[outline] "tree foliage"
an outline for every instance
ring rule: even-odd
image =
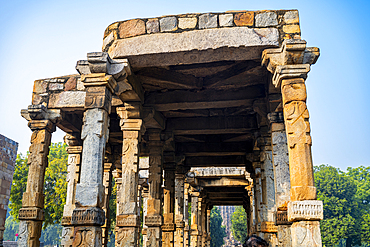
[[[51,143],[48,159],[48,166],[45,173],[44,191],[45,197],[45,214],[44,229],[49,225],[60,223],[63,213],[66,196],[67,180],[66,182],[67,169],[68,155],[66,151],[66,145],[59,143]],[[18,212],[22,205],[22,194],[26,191],[26,187],[28,172],[28,168],[27,164],[28,158],[19,153],[17,157],[10,198],[11,203],[9,206],[11,214],[18,223]]]
[[[236,240],[241,242],[243,244],[248,236],[248,225],[246,213],[243,207],[239,206],[238,205],[235,209],[235,211],[231,217],[232,225],[231,227],[233,235],[235,239]]]
[[[315,182],[317,189],[318,200],[322,200],[324,207],[324,220],[320,222],[323,244],[326,246],[332,246],[338,244],[341,239],[346,239],[346,246],[353,246],[361,243],[360,224],[361,215],[359,209],[359,202],[357,199],[357,187],[353,178],[347,174],[334,167],[326,165],[315,166]]]
[[[223,220],[221,216],[221,213],[218,207],[213,207],[211,211],[210,220],[210,227],[211,243],[211,247],[218,247],[223,246],[224,242],[223,238],[227,236],[226,235],[225,226],[222,226],[222,222]]]

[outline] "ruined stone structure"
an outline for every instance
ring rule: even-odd
[[[10,195],[11,187],[15,166],[17,154],[18,147],[18,143],[0,134],[0,194],[0,246],[3,246],[3,235],[5,228],[5,223],[8,206]]]
[[[140,231],[143,235],[144,246],[204,247],[210,245],[209,222],[211,207],[222,205],[242,205],[247,213],[249,233],[257,234],[268,240],[271,246],[321,246],[319,223],[323,213],[322,202],[316,200],[312,166],[310,129],[305,82],[311,66],[319,56],[319,48],[308,47],[300,35],[298,10],[280,10],[193,14],[116,22],[105,29],[102,52],[87,53],[87,60],[78,61],[76,67],[78,74],[35,81],[31,106],[21,112],[32,131],[27,189],[23,196],[23,207],[20,211],[20,238],[17,246],[39,246],[44,205],[43,184],[51,135],[57,126],[65,132],[69,155],[68,176],[68,194],[63,217],[63,246],[106,246],[109,223],[107,199],[111,189],[109,180],[115,179],[117,186],[116,246],[137,246]],[[148,157],[148,164],[141,164],[139,157]],[[139,217],[141,204],[145,216]],[[191,202],[191,215],[187,210]]]

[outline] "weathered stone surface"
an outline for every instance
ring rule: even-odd
[[[314,200],[307,200],[303,201],[292,201],[288,203],[288,221],[307,220],[322,220],[323,218],[323,203],[322,201]]]
[[[313,247],[321,247],[322,245],[319,221],[302,221],[298,222],[295,222],[291,227],[292,246]]]
[[[39,94],[46,93],[48,84],[48,82],[44,80],[37,80],[34,82],[33,91],[34,93]]]
[[[100,247],[102,246],[102,232],[100,227],[92,226],[90,227],[76,227],[75,230],[75,235],[72,246],[76,247],[79,246]]]
[[[246,172],[245,169],[241,168],[231,167],[210,167],[206,168],[193,168],[189,171],[194,173],[195,177],[205,177],[224,176],[245,176]]]
[[[300,33],[300,26],[298,25],[284,25],[283,28],[283,32],[288,33]]]
[[[276,26],[278,23],[277,18],[277,14],[274,12],[264,12],[256,15],[255,20],[256,27],[263,27]]]
[[[146,23],[146,25],[147,33],[155,33],[159,32],[159,23],[158,19],[154,18],[156,19],[149,19]]]
[[[219,23],[220,27],[228,27],[233,26],[233,14],[221,14],[223,15],[219,15]]]
[[[63,88],[64,84],[58,83],[49,83],[49,90],[54,91],[59,90],[63,90]]]
[[[296,11],[289,11],[285,13],[283,17],[286,24],[290,24],[299,23],[299,16],[298,11],[294,10]]]
[[[112,31],[111,33],[110,31],[110,34],[104,38],[103,43],[102,50],[105,51],[107,46],[111,45],[113,42],[115,38],[114,33],[116,31]]]
[[[77,80],[76,77],[70,77],[65,84],[65,89],[63,90],[68,91],[75,89],[76,89],[77,84]]]
[[[215,29],[197,30],[180,33],[161,33],[145,36],[140,36],[127,39],[116,40],[113,46],[110,46],[109,53],[112,58],[117,58],[147,54],[177,52],[195,50],[200,50],[215,49],[223,47],[240,47],[271,45],[278,45],[279,34],[276,28],[255,29],[244,27],[237,27],[235,28],[223,28]]]
[[[178,25],[180,29],[192,29],[196,27],[197,23],[197,18],[195,17],[190,17],[186,18],[179,18],[179,23]]]
[[[145,22],[142,20],[138,19],[135,19],[131,20],[121,23],[119,27],[119,37],[122,38],[126,38],[135,36],[143,34],[146,32],[145,27]]]
[[[63,107],[70,108],[83,108],[85,104],[85,102],[86,92],[82,91],[67,91],[63,92],[54,94],[51,94],[49,101],[49,108],[65,108]]]
[[[199,16],[199,27],[200,29],[215,28],[217,27],[218,15],[212,14],[208,13],[210,14],[204,14]]]
[[[278,225],[278,231],[277,235],[278,241],[278,246],[281,247],[292,247],[292,246],[291,227],[287,225]]]
[[[177,18],[175,17],[166,17],[161,19],[160,20],[160,28],[161,32],[172,31],[176,30],[177,28]]]
[[[234,23],[238,26],[253,26],[254,22],[254,12],[252,11],[248,11],[250,12],[240,13],[235,14],[234,19]]]

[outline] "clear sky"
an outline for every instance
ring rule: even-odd
[[[20,109],[26,109],[31,102],[33,80],[76,73],[74,68],[77,60],[86,59],[86,52],[101,51],[102,39],[105,28],[112,22],[135,18],[143,18],[185,13],[222,12],[229,10],[298,9],[300,13],[300,19],[302,38],[306,40],[309,46],[320,47],[321,55],[316,65],[312,66],[307,80],[308,104],[313,142],[313,156],[314,164],[329,164],[345,170],[348,166],[354,167],[370,165],[368,154],[370,150],[368,125],[370,116],[370,85],[367,74],[368,70],[370,30],[370,2],[357,0],[350,1],[314,0],[310,1],[268,0],[243,1],[239,0],[222,0],[204,1],[200,0],[174,1],[163,0],[151,1],[143,0],[129,1],[99,1],[91,0],[87,1],[69,0],[58,1],[0,0],[0,133],[18,142],[20,152],[27,153],[31,132],[27,126],[27,121],[20,116]],[[59,131],[53,137],[53,142],[62,141],[63,132]]]

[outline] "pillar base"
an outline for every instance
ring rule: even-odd
[[[292,243],[292,247],[322,247],[321,235],[320,230],[320,225],[319,221],[300,221],[292,224],[291,229]]]

